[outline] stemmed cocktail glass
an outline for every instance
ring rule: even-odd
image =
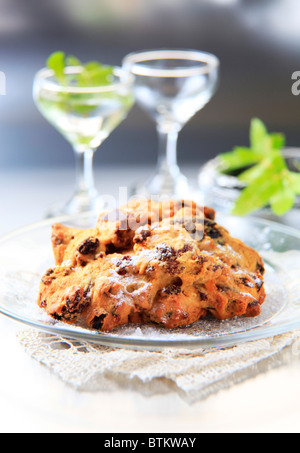
[[[83,68],[74,66],[65,68],[66,83],[62,85],[57,81],[52,70],[43,69],[37,73],[34,81],[33,92],[35,103],[42,114],[72,145],[76,159],[77,175],[75,192],[71,200],[62,206],[54,207],[47,215],[52,216],[98,211],[105,208],[103,199],[98,193],[95,187],[93,171],[93,157],[96,150],[110,134],[126,117],[134,102],[132,88],[134,77],[118,67],[114,68],[111,83],[100,86],[82,87],[74,84],[74,76],[79,75]]]
[[[177,144],[178,134],[186,123],[201,109],[209,102],[216,90],[218,78],[219,64],[218,58],[211,54],[194,50],[152,50],[128,54],[123,61],[123,69],[135,76],[135,82],[134,89],[136,101],[150,116],[156,122],[160,145],[157,171],[146,183],[142,183],[133,189],[133,195],[139,195],[149,197],[153,196],[181,198],[190,195],[190,187],[187,179],[181,172],[177,163]]]

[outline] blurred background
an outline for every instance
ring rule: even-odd
[[[265,122],[270,130],[285,132],[290,146],[300,146],[300,98],[291,95],[292,72],[300,69],[300,0],[42,0],[0,0],[0,70],[6,73],[7,96],[0,96],[0,168],[38,167],[60,167],[73,165],[73,152],[67,142],[42,117],[32,102],[32,83],[35,73],[44,65],[49,54],[58,49],[77,56],[84,61],[96,59],[104,63],[120,64],[124,55],[132,51],[151,48],[194,48],[215,53],[221,60],[221,81],[218,92],[205,109],[197,114],[184,129],[179,140],[179,162],[199,164],[221,152],[230,151],[234,145],[247,145],[249,124],[252,117],[259,117]],[[95,157],[95,165],[126,164],[156,164],[157,140],[154,124],[136,105],[128,118],[109,138]]]

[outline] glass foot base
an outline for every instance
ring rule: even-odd
[[[158,174],[151,178],[146,182],[138,184],[131,189],[131,196],[135,197],[156,198],[162,201],[169,199],[187,199],[192,194],[193,190],[189,181],[184,175],[180,173],[176,178],[171,178],[164,175]]]

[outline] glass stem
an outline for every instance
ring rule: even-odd
[[[74,152],[75,152],[76,166],[76,194],[79,195],[86,196],[87,198],[91,198],[96,196],[97,192],[95,185],[93,166],[94,150],[90,149],[83,151],[78,151],[75,147]]]
[[[166,127],[162,125],[158,125],[157,129],[158,133],[159,141],[159,154],[158,163],[159,171],[169,177],[175,178],[180,172],[177,162],[177,148],[178,136],[180,128],[176,127]]]

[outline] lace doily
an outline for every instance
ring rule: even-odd
[[[25,349],[32,357],[48,367],[66,383],[78,390],[86,391],[113,390],[123,388],[130,388],[148,395],[175,391],[188,402],[193,402],[208,396],[212,393],[240,382],[284,363],[289,359],[295,345],[295,340],[300,338],[300,332],[292,332],[267,339],[250,342],[222,350],[203,351],[202,353],[157,352],[116,349],[65,339],[30,329],[19,332],[18,337]]]

